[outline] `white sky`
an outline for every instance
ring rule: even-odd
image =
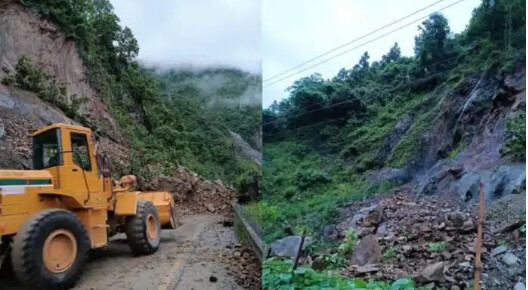
[[[269,78],[333,48],[350,41],[433,3],[437,0],[315,0],[264,0],[263,7],[262,42],[263,64],[263,80]],[[343,67],[350,68],[354,66],[365,51],[369,52],[371,62],[379,60],[390,48],[397,41],[404,55],[409,56],[413,55],[414,37],[417,33],[417,26],[421,21],[392,34],[345,54],[317,67],[267,87],[265,81],[263,92],[263,104],[265,108],[275,100],[279,100],[289,95],[283,91],[296,80],[316,72],[321,73],[324,78],[329,78],[335,75]],[[452,32],[461,32],[469,22],[473,9],[480,5],[480,0],[466,0],[441,12],[447,17]],[[414,16],[358,42],[351,44],[349,48],[360,44],[438,10],[456,1],[447,0],[433,6]],[[322,59],[333,56],[331,54]]]
[[[199,67],[220,65],[235,67],[252,72],[260,72],[262,55],[261,48],[261,36],[262,0],[172,0],[158,1],[136,0],[111,0],[115,12],[121,20],[121,24],[131,28],[140,45],[139,59],[144,62],[166,66],[188,66]]]

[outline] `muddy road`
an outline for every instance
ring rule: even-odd
[[[222,255],[232,247],[238,243],[234,232],[233,227],[224,227],[221,222],[226,218],[219,215],[193,215],[184,218],[182,226],[175,230],[163,230],[161,247],[154,255],[134,257],[129,250],[124,234],[114,236],[108,246],[92,253],[90,260],[74,290],[126,289],[164,290],[169,289],[244,289],[237,284],[232,276],[228,274],[225,263],[222,259]],[[15,280],[0,281],[0,289],[22,289]]]

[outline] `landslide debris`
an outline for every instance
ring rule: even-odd
[[[233,205],[236,199],[236,192],[224,184],[221,180],[210,181],[187,168],[183,166],[180,166],[173,170],[171,176],[155,176],[145,183],[139,185],[142,190],[161,190],[171,192],[176,203],[180,208],[183,215],[194,214],[215,213],[229,217],[234,215]]]
[[[0,107],[0,168],[23,169],[29,169],[31,166],[31,149],[32,143],[31,134],[39,127],[36,123],[31,121],[31,120],[4,108]]]
[[[233,276],[238,284],[246,289],[261,289],[261,262],[251,248],[247,246],[239,244],[227,246],[227,250],[223,255],[223,259],[225,262],[229,275]]]
[[[419,198],[410,193],[411,187],[403,187],[387,198],[374,197],[370,200],[350,205],[345,210],[344,219],[334,226],[338,233],[325,238],[330,239],[343,236],[342,229],[352,228],[358,233],[359,241],[357,246],[367,242],[371,247],[377,243],[368,240],[375,235],[383,253],[383,261],[379,263],[357,263],[357,259],[349,259],[347,267],[342,271],[343,275],[350,277],[366,277],[378,280],[394,280],[405,277],[413,277],[416,282],[423,284],[434,283],[442,289],[468,289],[473,279],[475,254],[474,247],[476,236],[477,218],[476,207],[456,202],[452,199],[438,196],[427,196]],[[488,218],[485,222],[482,249],[482,260],[483,266],[482,285],[488,289],[512,289],[516,283],[524,283],[526,260],[525,238],[520,236],[519,227],[523,224],[522,211],[520,213],[510,212],[510,220]],[[379,255],[376,251],[360,253],[363,261],[376,261]],[[523,192],[515,202],[519,203],[526,198]],[[497,209],[490,207],[490,215],[496,214]],[[512,215],[518,218],[512,223]],[[367,207],[369,201],[374,204]]]

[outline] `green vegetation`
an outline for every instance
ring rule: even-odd
[[[396,257],[396,252],[394,247],[389,247],[391,248],[387,248],[383,253],[383,260],[386,261],[390,260]]]
[[[345,234],[345,238],[341,245],[338,248],[338,253],[344,256],[351,254],[354,250],[357,239],[357,233],[352,229],[348,230],[346,230]]]
[[[525,0],[483,0],[472,16],[470,23],[463,32],[456,34],[451,32],[446,18],[440,14],[431,15],[419,28],[415,41],[414,56],[403,56],[396,42],[380,60],[371,62],[368,52],[364,53],[358,63],[349,68],[343,68],[333,78],[325,79],[318,73],[296,80],[288,89],[289,97],[271,105],[263,111],[264,158],[263,165],[264,171],[262,213],[266,222],[263,227],[265,242],[270,243],[289,234],[283,229],[293,229],[297,235],[302,230],[315,239],[308,252],[318,254],[325,270],[338,270],[347,265],[338,244],[324,241],[323,227],[333,223],[340,217],[343,205],[379,193],[386,193],[399,184],[395,182],[381,181],[378,171],[383,168],[417,168],[429,157],[426,146],[434,128],[441,129],[450,115],[443,113],[462,95],[469,95],[474,80],[482,79],[499,81],[525,63]],[[264,264],[263,279],[265,289],[298,289],[304,287],[338,289],[362,289],[355,280],[342,278],[331,271],[318,272],[302,268],[292,274],[290,261],[271,260]],[[508,122],[508,130],[512,135],[503,154],[518,160],[524,158],[525,114],[517,113]],[[470,134],[463,134],[446,141],[446,151],[439,152],[439,157],[454,160],[470,141]],[[441,251],[450,246],[445,242],[428,244],[429,251]],[[396,257],[395,248],[388,248],[382,253],[385,262]],[[390,286],[383,284],[379,289]]]
[[[379,61],[369,62],[370,55],[366,51],[358,63],[349,69],[342,68],[334,78],[324,79],[318,73],[297,80],[288,88],[289,98],[274,103],[263,111],[264,133],[264,165],[263,195],[266,202],[263,207],[265,218],[273,227],[264,226],[265,240],[269,242],[284,235],[280,230],[286,227],[305,227],[315,234],[320,234],[323,226],[332,222],[339,214],[340,205],[375,193],[388,192],[396,183],[367,184],[365,177],[369,171],[374,171],[383,167],[402,168],[420,160],[422,141],[431,128],[441,120],[443,106],[453,98],[457,91],[464,92],[465,77],[485,76],[498,79],[513,71],[518,63],[525,63],[525,2],[520,0],[510,1],[483,0],[481,5],[476,9],[466,30],[458,34],[453,34],[445,17],[440,14],[431,15],[419,28],[415,41],[415,55],[411,57],[402,56],[397,42]],[[524,158],[524,137],[523,114],[508,121],[508,130],[514,135],[504,150],[506,155],[518,154],[517,159]],[[446,156],[453,160],[468,142],[463,137],[455,141]],[[393,140],[387,140],[401,120],[410,120],[410,125]],[[289,203],[287,210],[279,205]]]
[[[345,268],[347,265],[347,261],[350,256],[353,252],[358,238],[356,232],[352,229],[345,231],[345,238],[342,242],[337,248],[336,252],[332,254],[320,254],[319,256],[321,268],[327,270],[337,270]]]
[[[407,290],[416,289],[412,280],[403,278],[395,281],[392,284],[380,282],[369,282],[359,279],[351,279],[343,277],[332,271],[318,272],[312,269],[302,266],[293,271],[293,261],[289,260],[283,260],[273,258],[266,260],[263,264],[263,276],[262,287],[267,290],[276,289],[334,289],[338,290],[361,289],[377,289],[382,290],[386,289],[397,290]]]
[[[57,83],[57,81],[53,76],[46,73],[41,69],[43,68],[33,66],[30,60],[25,56],[19,57],[19,59],[15,67],[15,74],[6,77],[1,81],[7,85],[14,85],[18,88],[37,93],[37,94],[42,100],[51,104],[62,110],[69,118],[82,122],[86,122],[87,121],[85,117],[77,113],[81,105],[88,100],[84,97],[79,97],[76,95],[66,96],[66,88]]]
[[[525,161],[526,157],[526,150],[525,146],[526,142],[526,114],[523,110],[515,113],[512,117],[507,120],[506,126],[508,131],[512,136],[510,140],[506,144],[504,148],[501,153],[506,156],[511,156],[512,159],[516,161]]]
[[[429,243],[427,246],[428,246],[428,251],[433,252],[440,252],[444,250],[449,246],[448,242],[444,241],[440,242]]]
[[[172,77],[172,71],[157,73],[151,69],[141,67],[136,60],[139,50],[138,43],[129,27],[121,27],[109,0],[83,0],[79,1],[59,0],[18,0],[22,5],[40,13],[53,20],[68,38],[75,41],[80,55],[87,70],[87,78],[93,89],[105,100],[126,138],[120,142],[131,144],[130,166],[120,174],[132,173],[147,179],[156,174],[167,174],[177,165],[184,165],[210,179],[220,178],[231,184],[241,174],[259,169],[253,162],[235,153],[234,145],[228,130],[239,131],[246,138],[256,131],[260,123],[260,109],[252,104],[239,104],[242,98],[240,93],[259,78],[236,70],[209,70],[207,74],[229,75],[227,82],[214,91],[200,92],[199,83],[188,83]],[[55,104],[71,117],[71,110],[61,105],[60,85],[46,78],[40,69],[26,70],[27,61],[23,61],[24,76],[21,83],[26,89],[37,90],[42,99]],[[107,125],[80,120],[85,125],[99,130],[104,135],[108,135]],[[230,106],[207,106],[214,98],[231,100]],[[194,78],[195,73],[181,72],[181,76],[187,74]]]

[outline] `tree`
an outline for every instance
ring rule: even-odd
[[[134,62],[138,54],[139,50],[138,43],[129,27],[126,27],[118,33],[117,38],[118,47],[117,48],[117,52],[121,63],[124,64]]]
[[[401,50],[397,42],[391,47],[391,48],[388,53],[382,56],[382,61],[381,59],[382,66],[384,66],[393,62],[396,62],[400,60],[401,58]]]
[[[420,65],[423,68],[439,61],[445,56],[445,44],[450,30],[447,19],[440,13],[433,14],[418,27],[420,34],[415,37],[415,44],[414,51]],[[427,68],[427,70],[436,71],[438,66],[436,64],[435,67]]]
[[[480,6],[473,11],[473,16],[467,29],[467,33],[472,39],[481,38],[488,38],[502,48],[506,48],[511,46],[520,48],[525,46],[526,8],[525,0],[483,0]]]
[[[370,57],[368,53],[369,52],[364,52],[364,53],[360,59],[359,64],[360,69],[365,70],[367,70],[369,67],[369,61]]]

